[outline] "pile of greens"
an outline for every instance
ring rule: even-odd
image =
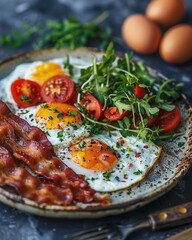
[[[90,117],[84,107],[78,104],[78,108],[84,117],[84,121],[89,128],[91,134],[99,133],[103,128],[109,132],[109,135],[112,130],[119,130],[124,137],[135,134],[140,138],[144,140],[151,141],[169,140],[178,135],[178,133],[161,134],[160,130],[156,127],[146,127],[147,120],[144,116],[152,117],[158,114],[161,108],[162,109],[169,111],[173,110],[175,106],[174,103],[180,96],[180,92],[183,86],[183,83],[176,84],[175,80],[165,80],[161,79],[157,80],[154,76],[152,76],[146,66],[141,62],[136,62],[132,61],[133,54],[125,54],[123,58],[118,58],[114,50],[112,42],[110,43],[105,54],[99,63],[95,55],[93,59],[93,64],[86,68],[81,70],[81,74],[79,80],[79,86],[78,90],[80,99],[85,92],[90,92],[102,103],[105,109],[111,106],[116,106],[121,114],[124,110],[128,110],[132,112],[131,117],[125,117],[121,120],[111,122],[110,120],[104,119],[102,121],[98,121]],[[134,88],[135,84],[148,89],[148,93],[143,99],[138,99],[134,94]],[[136,114],[140,116],[140,122],[137,126],[135,118]],[[72,70],[68,58],[68,66],[70,66],[70,71]]]
[[[81,23],[78,19],[74,17],[70,17],[62,21],[57,20],[53,21],[48,21],[44,24],[37,24],[32,26],[24,22],[21,29],[13,29],[10,34],[6,34],[0,37],[0,45],[14,48],[18,48],[22,46],[27,43],[31,43],[35,49],[45,48],[52,47],[58,48],[65,47],[73,49],[78,47],[85,46],[92,40],[98,40],[101,44],[101,48],[106,47],[109,43],[111,39],[111,29],[108,27],[101,27],[100,25],[105,19],[109,15],[105,12],[99,16],[95,19],[89,22],[85,23]]]

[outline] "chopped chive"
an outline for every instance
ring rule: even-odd
[[[141,170],[139,170],[135,172],[132,173],[135,175],[139,175],[143,173]]]
[[[58,112],[57,118],[61,118],[65,115],[64,114],[60,112],[59,114]]]
[[[78,114],[77,111],[69,111],[68,115],[70,116],[74,116],[74,117]]]

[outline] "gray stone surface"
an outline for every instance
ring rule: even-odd
[[[192,200],[192,192],[191,188],[192,176],[192,170],[190,169],[186,176],[182,179],[174,189],[157,200],[142,208],[133,212],[99,219],[94,219],[90,220],[84,219],[80,220],[58,219],[39,217],[24,213],[0,203],[0,240],[61,240],[65,234],[104,222],[115,222],[122,221],[125,223],[131,223],[145,217],[149,212],[181,203]],[[9,33],[11,28],[16,27],[20,27],[23,21],[33,24],[40,22],[44,22],[49,19],[61,19],[67,17],[72,14],[76,16],[83,21],[88,21],[99,15],[103,11],[109,11],[109,17],[104,24],[108,24],[112,27],[114,36],[121,37],[121,24],[124,18],[132,13],[142,13],[149,1],[147,0],[83,0],[5,0],[0,0],[0,34]],[[154,68],[159,69],[162,73],[171,78],[175,78],[179,81],[183,81],[185,84],[184,92],[192,104],[192,62],[181,66],[173,66],[166,63],[156,54],[150,56],[146,56],[135,54],[136,58],[143,60],[149,65]],[[182,229],[186,228],[186,226],[155,233],[150,230],[143,230],[132,235],[128,239],[139,240],[161,240]],[[26,45],[25,47],[15,50],[0,47],[0,59],[4,59],[18,53],[31,49],[31,45]],[[187,14],[183,22],[192,23],[192,4],[191,0],[185,0],[187,8]],[[123,52],[131,50],[124,45],[116,45],[116,49]]]

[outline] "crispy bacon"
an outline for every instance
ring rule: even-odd
[[[1,179],[1,186],[9,184],[15,187],[21,195],[38,202],[46,201],[53,204],[66,205],[71,205],[77,202],[90,203],[99,202],[105,204],[108,200],[108,196],[99,194],[89,187],[88,183],[81,178],[72,170],[68,167],[55,155],[53,147],[47,138],[47,137],[41,130],[36,127],[31,126],[24,120],[13,114],[6,105],[0,100],[0,144],[2,152],[8,151],[4,154],[0,154],[1,158],[0,161],[9,163],[10,161],[13,166],[12,174],[8,174],[8,169],[2,175],[4,180]],[[34,180],[31,182],[37,182],[38,187],[44,195],[36,192],[36,185],[31,184],[29,190],[20,174],[17,182],[17,172],[20,172]],[[42,181],[36,177],[31,176],[25,168],[16,165],[15,161],[26,165],[33,172],[42,178],[52,183],[46,185],[40,182]],[[39,198],[34,196],[39,195]],[[60,202],[62,198],[63,203]],[[2,168],[6,170],[6,167]]]
[[[70,205],[73,200],[73,195],[72,191],[68,188],[64,189],[59,188],[52,184],[45,184],[41,182],[38,178],[33,176],[23,167],[17,165],[14,160],[10,153],[4,148],[0,146],[0,187],[10,187],[14,189],[17,193],[24,197],[28,198],[41,204],[43,203],[61,205]]]

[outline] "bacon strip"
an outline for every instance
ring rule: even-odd
[[[55,155],[54,150],[52,145],[47,138],[47,136],[39,129],[35,127],[31,126],[24,120],[13,114],[7,106],[0,100],[0,145],[8,151],[12,158],[16,159],[16,161],[23,163],[29,167],[32,171],[45,179],[50,181],[54,184],[57,189],[58,186],[61,190],[66,192],[66,201],[64,197],[64,205],[68,205],[70,200],[70,204],[74,204],[76,202],[90,203],[97,202],[105,203],[108,201],[106,195],[102,195],[96,192],[91,188],[89,187],[88,183],[81,178],[74,172],[69,168]],[[24,194],[21,190],[21,195],[25,196]]]
[[[57,187],[52,184],[44,184],[37,178],[33,176],[24,168],[17,165],[7,149],[0,147],[0,187],[6,187],[8,186],[15,189],[16,192],[22,196],[37,202],[40,204],[44,203],[48,204],[65,205],[70,205],[73,199],[73,194],[70,189],[62,189]]]

